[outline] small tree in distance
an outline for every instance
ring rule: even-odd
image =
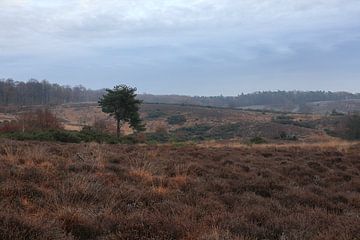
[[[137,94],[135,93],[137,89],[124,85],[118,85],[111,89],[106,89],[106,93],[98,102],[101,107],[103,112],[107,113],[114,117],[117,123],[117,137],[120,138],[120,129],[122,124],[126,122],[129,123],[131,128],[136,131],[144,131],[145,127],[140,118],[139,111],[140,105],[143,101],[136,99]]]

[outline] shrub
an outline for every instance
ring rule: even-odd
[[[71,143],[80,143],[82,139],[79,136],[77,132],[61,131],[55,131],[53,132],[54,140],[57,141]]]
[[[157,109],[158,110],[153,111],[148,113],[147,118],[150,119],[156,119],[162,117],[166,115],[165,113]]]
[[[98,132],[105,132],[109,129],[107,129],[107,125],[106,120],[102,119],[96,119],[93,125],[93,129],[97,131]]]
[[[360,138],[360,115],[353,115],[348,117],[346,121],[346,138],[353,140],[359,140]]]
[[[196,125],[194,126],[181,128],[174,131],[174,137],[176,141],[180,141],[199,140],[203,140],[209,137],[209,133],[208,132],[212,127],[208,125],[202,124],[200,125]]]
[[[60,121],[56,116],[52,114],[50,110],[46,109],[40,109],[38,110],[24,113],[20,115],[18,121],[5,122],[0,125],[0,133],[23,132],[29,132],[49,130],[58,130],[62,128]]]
[[[87,142],[91,142],[93,141],[101,143],[106,141],[106,138],[109,136],[106,134],[101,132],[96,129],[86,126],[88,127],[84,127],[79,133],[80,138],[84,141]]]
[[[283,140],[289,140],[294,141],[298,140],[297,136],[294,134],[290,134],[285,132],[281,132],[280,135],[280,139]]]
[[[273,118],[273,122],[274,122],[282,124],[293,124],[293,117],[285,115],[279,115],[281,116],[277,116]]]
[[[232,123],[230,124],[226,124],[219,126],[214,127],[209,134],[211,135],[208,137],[215,139],[229,139],[242,135],[240,134],[241,130],[241,124],[239,123]]]
[[[169,141],[170,139],[170,135],[168,133],[162,132],[158,132],[154,133],[148,133],[146,134],[146,138],[148,142],[157,142],[164,143]]]
[[[167,118],[167,122],[171,125],[180,125],[184,124],[187,120],[185,116],[181,115],[175,115],[171,116]]]
[[[98,132],[90,127],[85,127],[82,131],[78,132],[74,131],[56,130],[43,131],[25,132],[21,132],[1,133],[0,137],[23,141],[27,140],[46,141],[54,141],[70,143],[91,142],[114,144],[120,143],[127,144],[134,144],[142,142],[145,142],[146,136],[143,134],[135,134],[123,136],[119,139],[115,136],[110,134]],[[160,139],[162,137],[158,137],[156,141],[167,142],[169,138]]]
[[[268,142],[263,138],[258,136],[256,137],[255,137],[251,139],[250,138],[250,143],[253,144],[264,144]]]
[[[77,143],[81,142],[81,139],[76,132],[72,132],[59,130],[54,130],[56,131],[48,131],[26,132],[22,132],[6,133],[1,135],[4,137],[9,138],[11,139],[23,141],[28,140],[49,141],[55,141],[71,143]]]
[[[28,112],[21,115],[20,118],[19,123],[23,124],[25,132],[26,131],[43,130],[58,129],[62,129],[62,127],[58,118],[48,109],[40,109],[33,112]]]

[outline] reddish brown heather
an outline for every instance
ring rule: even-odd
[[[216,240],[244,239],[294,240],[313,239],[317,240],[334,239],[360,239],[360,145],[350,145],[343,147],[305,145],[299,146],[226,147],[166,146],[131,146],[88,144],[70,144],[0,141],[0,239],[164,239],[189,239]]]

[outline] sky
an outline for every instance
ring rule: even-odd
[[[23,81],[33,78],[72,86],[81,84],[92,89],[108,88],[118,84],[126,84],[137,87],[140,93],[202,95],[231,95],[266,90],[322,90],[360,92],[360,0],[60,0],[0,0],[0,78],[12,78],[16,80]]]

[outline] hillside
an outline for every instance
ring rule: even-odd
[[[246,111],[237,109],[221,108],[167,104],[143,104],[141,108],[141,116],[146,124],[147,130],[150,139],[162,142],[170,141],[172,139],[179,141],[225,140],[247,141],[250,139],[257,137],[265,138],[269,142],[295,139],[306,142],[317,141],[327,141],[332,139],[323,130],[332,127],[331,116],[300,114],[288,114],[272,112]],[[53,106],[49,109],[60,119],[66,130],[72,130],[79,131],[85,126],[92,126],[100,122],[106,127],[107,131],[115,132],[115,123],[113,119],[107,115],[103,113],[96,103],[79,103],[77,104],[66,104]],[[3,115],[4,120],[11,118],[16,119],[16,115],[39,108],[43,108],[43,106],[35,106],[19,109],[14,109]],[[123,134],[128,134],[132,132],[126,125],[122,128]],[[177,120],[179,117],[181,121]]]
[[[357,111],[360,109],[360,94],[345,92],[313,91],[264,91],[244,94],[239,94],[236,96],[197,96],[175,95],[156,95],[143,93],[137,96],[147,103],[177,104],[217,107],[228,108],[236,108],[270,110],[303,113],[325,113],[330,112],[335,109],[340,112]],[[16,81],[12,79],[0,79],[0,106],[22,106],[45,105],[56,105],[73,103],[92,102],[97,102],[101,96],[105,93],[105,89],[93,90],[80,85],[72,87],[68,86],[64,86],[54,83],[50,83],[44,80],[40,81],[33,79],[26,82]]]

